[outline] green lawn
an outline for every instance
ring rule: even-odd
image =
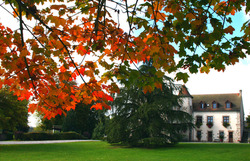
[[[108,143],[104,142],[77,142],[75,143],[65,143],[51,144],[29,145],[0,145],[0,161],[4,161],[13,160],[17,161],[26,160],[24,161],[31,160],[35,161],[42,160],[48,160],[55,161],[53,160],[64,161],[62,160],[73,161],[77,160],[81,161],[85,161],[89,160],[94,161],[124,161],[122,160],[131,161],[189,161],[210,161],[208,160],[215,161],[231,160],[234,161],[250,161],[250,144],[229,144],[187,143],[181,143],[175,146],[163,148],[155,149],[131,148],[122,147],[109,145]]]

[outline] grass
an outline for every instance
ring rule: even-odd
[[[25,160],[25,161],[32,160],[41,161],[45,160],[56,161],[58,160],[61,161],[65,160],[76,161],[142,161],[201,161],[201,160],[208,161],[250,161],[250,144],[219,144],[211,143],[213,144],[203,143],[181,143],[177,145],[169,147],[163,148],[154,149],[132,148],[123,147],[117,146],[113,146],[105,142],[78,142],[74,143],[45,144],[27,145],[0,145],[0,161],[7,161],[16,160],[20,161]]]

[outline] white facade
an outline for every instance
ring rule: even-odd
[[[182,85],[182,90],[180,94],[181,98],[181,110],[182,110],[192,115],[194,120],[193,121],[194,125],[196,125],[198,118],[198,122],[202,121],[202,125],[194,128],[189,130],[190,131],[185,132],[183,140],[190,141],[216,142],[222,141],[225,142],[232,142],[236,143],[240,142],[243,134],[243,129],[244,115],[242,99],[242,90],[238,93],[228,94],[223,94],[201,95],[190,95],[186,87]],[[211,121],[213,125],[210,127],[206,124]],[[228,125],[223,125],[224,122],[228,122]],[[223,138],[219,136],[224,136]]]
[[[209,141],[209,137],[207,133],[212,132],[212,141],[220,141],[219,134],[220,136],[220,132],[222,132],[224,133],[224,137],[223,142],[230,142],[229,137],[229,133],[231,133],[232,137],[232,142],[238,142],[241,140],[242,134],[241,130],[240,113],[235,111],[224,111],[220,112],[193,112],[193,116],[196,122],[197,115],[198,116],[202,116],[202,125],[198,128],[193,129],[193,133],[192,140],[195,141],[199,141],[196,135],[197,135],[197,131],[201,131],[201,137],[200,141],[204,141],[205,142]],[[229,124],[231,124],[227,127],[224,127],[223,124],[223,116],[229,116]],[[210,129],[207,125],[207,118],[208,116],[212,116],[213,118],[213,125]]]

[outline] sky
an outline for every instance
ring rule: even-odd
[[[189,81],[186,84],[187,88],[188,88],[191,95],[194,94],[211,94],[234,93],[239,93],[240,90],[242,90],[243,103],[245,116],[250,115],[250,56],[248,56],[244,59],[240,59],[239,62],[234,65],[228,66],[227,66],[225,71],[224,72],[220,72],[213,70],[208,74],[201,73],[195,74],[190,75]],[[234,16],[232,19],[234,23],[233,24],[236,30],[235,33],[238,36],[242,35],[241,31],[240,33],[241,26],[245,21],[250,19],[250,13],[246,14],[242,11]]]
[[[190,74],[189,81],[185,84],[188,89],[191,95],[194,94],[214,94],[235,93],[239,93],[240,90],[242,90],[243,99],[243,103],[245,115],[250,115],[250,56],[248,56],[244,59],[241,59],[238,63],[232,66],[227,66],[225,72],[219,72],[212,69],[209,74],[200,73],[194,74]],[[10,26],[14,29],[18,29],[18,21],[9,15],[4,9],[0,7],[0,23]],[[243,12],[242,12],[233,17],[233,24],[236,29],[235,34],[239,36],[243,34],[239,31],[241,26],[245,21],[250,19],[250,14],[247,15]],[[29,125],[33,127],[37,125],[37,121],[35,117],[29,117]],[[126,16],[120,18],[120,26],[123,26],[122,21]],[[179,84],[184,84],[183,82],[176,82]],[[2,4],[2,0],[0,0],[0,5]]]

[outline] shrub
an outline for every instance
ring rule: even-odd
[[[84,137],[78,133],[74,132],[64,132],[62,133],[58,133],[61,135],[61,139],[64,140],[79,139],[86,139],[88,138]]]
[[[98,124],[94,130],[92,138],[94,139],[103,140],[104,140],[105,132],[105,127],[103,123],[102,122],[98,123]]]
[[[6,132],[2,134],[0,134],[0,138],[1,142],[3,140],[13,140],[13,133],[11,132]]]
[[[14,135],[15,136],[15,140],[21,140],[21,139],[23,136],[24,132],[20,131],[16,131]]]
[[[32,140],[65,140],[82,139],[86,139],[88,138],[84,137],[81,135],[75,132],[71,132],[55,133],[39,132],[33,132],[31,133],[18,133],[15,135],[16,140],[23,140],[27,141]]]

